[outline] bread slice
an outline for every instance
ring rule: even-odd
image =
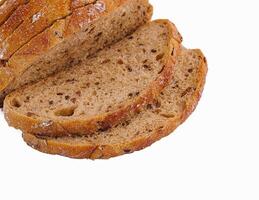
[[[201,51],[199,50],[183,50],[182,53],[174,70],[174,81],[161,94],[157,101],[153,104],[148,105],[145,111],[134,117],[130,120],[125,122],[113,129],[103,132],[99,132],[87,137],[64,137],[60,138],[38,137],[31,134],[23,134],[23,139],[27,144],[35,149],[45,153],[54,154],[74,158],[105,159],[133,152],[144,148],[164,137],[168,135],[187,119],[187,118],[195,108],[199,100],[204,87],[207,70],[206,60]]]
[[[139,111],[147,104],[159,95],[162,90],[169,84],[172,76],[172,65],[176,62],[176,58],[180,49],[181,38],[174,25],[167,20],[158,20],[149,23],[140,28],[133,34],[122,40],[116,44],[101,51],[91,58],[82,60],[78,65],[64,71],[36,84],[14,92],[6,98],[4,106],[5,115],[9,125],[27,132],[39,135],[52,136],[79,135],[86,135],[91,134],[99,130],[106,130],[116,125],[121,121]]]
[[[149,21],[152,15],[152,8],[147,0],[116,0],[112,1],[108,0],[89,1],[81,0],[62,0],[66,2],[61,8],[56,8],[60,0],[52,1],[48,0],[49,3],[31,17],[27,18],[32,13],[22,15],[25,19],[20,25],[14,24],[11,35],[6,29],[4,30],[8,36],[0,45],[0,78],[1,82],[0,87],[0,105],[6,95],[12,91],[26,84],[37,81],[46,77],[69,66],[73,63],[77,63],[82,57],[86,57],[95,53],[99,50],[117,41],[136,30],[140,26]],[[24,6],[28,6],[32,4],[32,0],[30,3]],[[72,3],[70,7],[67,6],[69,2]],[[7,20],[6,23],[13,24]],[[55,10],[58,10],[57,14]],[[15,11],[12,16],[16,13]]]

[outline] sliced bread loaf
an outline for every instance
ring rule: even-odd
[[[38,135],[53,136],[78,135],[87,135],[99,130],[104,131],[116,125],[121,121],[138,112],[147,104],[157,97],[164,88],[170,83],[172,75],[172,67],[176,60],[180,47],[181,37],[174,25],[167,20],[159,20],[149,23],[140,28],[133,34],[113,45],[97,53],[94,57],[82,60],[74,67],[63,71],[47,79],[14,92],[7,97],[4,104],[4,110],[6,119],[10,126]]]
[[[45,153],[54,154],[75,158],[105,159],[116,156],[133,152],[144,148],[164,137],[168,135],[187,119],[187,118],[195,108],[199,100],[204,87],[207,70],[207,67],[205,58],[200,50],[183,50],[174,69],[174,79],[170,86],[165,89],[155,103],[147,105],[146,111],[142,112],[138,115],[116,127],[108,131],[96,133],[90,136],[82,137],[64,137],[60,138],[38,137],[31,134],[23,134],[23,138],[26,143],[33,148]]]
[[[147,0],[116,0],[112,1],[108,0],[89,1],[81,0],[61,0],[49,1],[40,9],[40,5],[34,6],[32,1],[22,7],[19,7],[17,12],[13,12],[12,16],[2,26],[2,30],[7,38],[2,41],[0,45],[0,78],[1,82],[0,87],[0,104],[8,93],[24,85],[46,77],[74,63],[77,63],[82,57],[86,57],[122,38],[136,30],[140,26],[150,20],[152,13],[152,8]],[[17,20],[12,20],[18,16],[21,24],[17,25]],[[38,11],[31,16],[33,9]],[[8,23],[9,31],[4,25]]]

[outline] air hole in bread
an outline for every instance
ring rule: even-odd
[[[116,62],[121,65],[125,63],[122,61],[124,60],[120,59]]]
[[[161,106],[161,102],[160,101],[156,101],[154,104],[156,108],[160,108]]]
[[[152,49],[151,51],[152,53],[156,53],[158,51],[156,49]]]
[[[171,53],[172,57],[174,54],[174,47]]]
[[[25,98],[24,103],[28,103],[30,100],[30,96],[26,96],[26,100]]]
[[[28,112],[25,114],[29,117],[37,116],[36,115],[36,114],[32,112]]]
[[[165,127],[163,126],[161,126],[157,129],[161,130]]]
[[[157,61],[162,59],[164,57],[164,53],[160,54],[159,53],[156,57],[156,59]]]
[[[96,35],[95,34],[95,38],[101,37],[100,36],[104,33],[100,32]]]
[[[144,68],[150,71],[152,71],[152,67],[148,65],[144,64],[146,65],[143,65]]]
[[[187,70],[189,71],[187,72],[192,73],[193,71],[193,69],[191,68]]]
[[[21,103],[18,99],[14,98],[11,103],[11,104],[13,107],[20,108],[22,104]]]
[[[75,111],[77,107],[76,106],[72,106],[72,107],[63,108],[55,111],[55,115],[57,116],[68,117],[73,116]]]
[[[69,100],[73,103],[76,103],[76,98],[71,98],[71,100]]]
[[[183,93],[182,91],[181,97],[183,97],[187,95],[187,94],[191,92],[192,88],[190,87],[188,87]]]
[[[159,115],[163,116],[161,117],[170,118],[175,118],[175,115],[170,113],[163,113]]]
[[[90,70],[88,71],[87,72],[88,75],[90,75],[94,73]]]
[[[60,92],[56,94],[58,95],[59,96],[65,95],[64,94]]]
[[[105,64],[110,62],[112,60],[108,59],[106,59],[102,61],[101,64]]]
[[[92,27],[89,31],[88,33],[90,34],[94,31],[95,27]]]
[[[152,104],[149,104],[146,106],[148,110],[154,109],[153,108]]]
[[[77,96],[81,96],[81,91],[77,91],[76,94]]]
[[[128,71],[128,72],[132,72],[133,71],[131,67],[130,66],[126,66],[126,67]]]
[[[158,73],[159,74],[160,74],[164,71],[165,65],[164,65]]]
[[[128,95],[131,99],[133,97],[133,93],[129,93]]]
[[[65,100],[69,100],[70,98],[69,94],[68,96],[67,94],[65,97]]]

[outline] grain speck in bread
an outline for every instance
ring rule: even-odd
[[[27,133],[23,134],[23,139],[27,144],[35,149],[45,153],[54,154],[74,158],[106,159],[140,150],[168,135],[187,119],[187,118],[195,108],[200,98],[205,82],[207,70],[207,66],[205,58],[200,50],[183,50],[181,55],[178,59],[178,63],[174,69],[174,80],[161,94],[157,101],[153,104],[148,105],[146,110],[138,115],[116,127],[108,131],[96,133],[90,136],[84,137],[62,137],[60,138],[38,137]]]
[[[28,83],[35,82],[74,64],[78,62],[81,58],[94,54],[99,50],[121,39],[134,31],[140,26],[149,21],[152,15],[152,8],[147,0],[116,0],[112,1],[108,0],[88,1],[80,0],[64,1],[66,3],[59,7],[59,0],[51,1],[38,11],[32,15],[31,9],[39,9],[32,6],[33,0],[25,5],[27,9],[23,8],[24,13],[12,12],[14,14],[5,22],[11,26],[9,31],[3,27],[4,32],[7,37],[0,45],[0,79],[7,80],[0,87],[0,105],[7,94],[16,89]],[[12,23],[13,16],[18,16],[20,21],[23,19],[22,23],[18,26]],[[8,70],[9,77],[4,77]],[[51,11],[47,10],[51,7]]]
[[[37,135],[52,136],[79,135],[88,135],[98,131],[104,131],[116,125],[121,121],[133,115],[138,112],[160,94],[161,91],[170,83],[172,75],[172,69],[178,55],[180,47],[181,38],[175,26],[167,20],[159,20],[149,23],[139,28],[136,32],[117,43],[97,53],[94,57],[83,60],[77,65],[38,83],[16,91],[11,94],[6,98],[4,106],[5,116],[10,126],[20,129],[25,132],[29,132]]]

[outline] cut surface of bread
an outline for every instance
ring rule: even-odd
[[[163,91],[158,99],[152,104],[147,105],[146,110],[129,120],[110,130],[96,133],[90,136],[82,137],[63,137],[59,138],[43,137],[38,137],[27,133],[23,134],[23,139],[27,144],[35,149],[45,153],[54,154],[74,158],[106,159],[140,150],[168,135],[173,131],[181,124],[185,121],[195,108],[201,96],[205,82],[207,71],[207,66],[205,58],[200,50],[183,50],[174,69],[174,78],[171,84]]]
[[[172,69],[180,50],[181,37],[174,25],[167,20],[158,20],[149,23],[139,28],[136,32],[115,44],[97,53],[94,57],[82,60],[75,66],[37,83],[14,92],[7,97],[4,104],[4,110],[6,119],[10,126],[38,135],[50,136],[83,135],[88,135],[98,131],[104,131],[116,125],[120,122],[138,112],[160,94],[161,91],[170,83],[172,75]]]
[[[95,53],[99,50],[123,38],[134,31],[140,26],[149,21],[152,15],[152,8],[147,0],[116,0],[112,1],[108,0],[89,1],[81,0],[63,0],[47,1],[40,0],[42,7],[38,3],[35,7],[32,1],[19,7],[0,28],[3,33],[3,40],[0,44],[0,79],[4,82],[0,84],[0,104],[8,93],[26,84],[37,81],[57,72],[78,62],[82,57],[86,57]],[[34,10],[35,12],[31,17]]]

